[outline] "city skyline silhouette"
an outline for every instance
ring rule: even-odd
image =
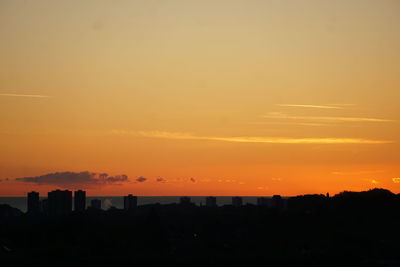
[[[221,267],[400,266],[400,104],[400,0],[67,0],[0,0],[0,267],[95,266]]]

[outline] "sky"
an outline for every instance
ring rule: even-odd
[[[400,194],[400,48],[400,2],[396,0],[356,0],[338,1],[316,0],[215,0],[189,1],[183,0],[103,1],[0,0],[0,196],[22,196],[33,189],[43,194],[55,188],[84,189],[91,195],[226,195],[270,196],[276,194],[288,196],[301,194],[367,190],[378,186]]]

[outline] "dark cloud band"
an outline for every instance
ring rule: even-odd
[[[78,186],[83,187],[100,186],[110,184],[117,184],[124,183],[129,181],[128,175],[122,175],[110,176],[106,173],[96,173],[85,171],[83,172],[59,172],[47,174],[39,176],[29,177],[16,178],[16,180],[22,182],[33,183],[41,185],[53,185],[63,187],[71,187],[73,188]]]

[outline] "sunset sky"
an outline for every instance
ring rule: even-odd
[[[89,195],[122,195],[130,193],[138,195],[293,195],[311,193],[337,193],[344,190],[365,190],[377,187],[400,193],[400,3],[396,0],[290,0],[270,1],[252,0],[182,0],[44,1],[0,0],[0,196],[22,196],[33,189],[43,194],[56,188],[85,188]]]

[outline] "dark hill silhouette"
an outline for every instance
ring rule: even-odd
[[[357,192],[348,191],[344,191],[334,196],[336,198],[345,198],[350,199],[361,198],[365,200],[369,200],[388,199],[392,199],[396,197],[396,195],[390,191],[386,189],[379,188],[375,188],[367,191]]]

